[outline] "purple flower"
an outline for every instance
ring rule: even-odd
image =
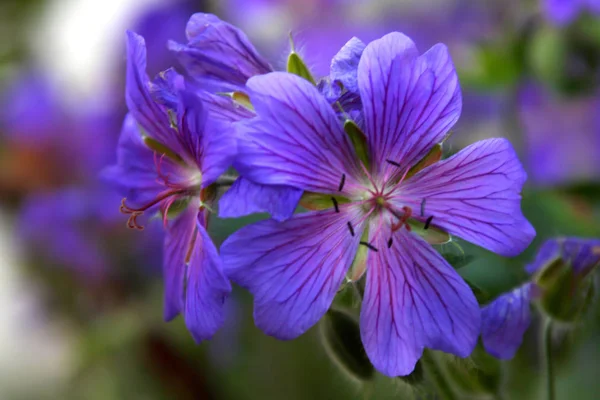
[[[143,214],[161,210],[166,229],[163,269],[166,284],[165,319],[169,320],[182,312],[187,326],[197,342],[210,338],[223,322],[223,303],[232,288],[222,271],[222,263],[214,245],[206,232],[207,212],[212,195],[211,185],[230,165],[236,150],[235,141],[227,129],[216,120],[210,119],[200,99],[193,94],[185,91],[178,93],[177,109],[171,109],[155,101],[149,92],[152,85],[146,74],[146,51],[143,38],[128,31],[128,54],[126,98],[130,113],[125,120],[119,144],[117,165],[107,171],[105,176],[127,193],[127,203],[123,202],[122,211],[130,215],[129,226],[140,228],[137,219]],[[175,213],[176,217],[169,219]]]
[[[439,161],[437,150],[460,115],[461,97],[457,75],[445,45],[437,45],[420,56],[413,42],[403,34],[392,33],[367,45],[358,64],[357,85],[361,96],[367,162],[360,162],[360,146],[353,145],[333,107],[313,85],[298,76],[277,72],[251,78],[247,84],[258,117],[240,124],[244,134],[239,143],[238,167],[243,175],[265,185],[287,185],[320,195],[329,204],[320,210],[299,214],[284,222],[268,220],[245,227],[226,240],[221,249],[228,276],[254,294],[256,326],[279,339],[293,339],[312,327],[326,312],[346,275],[354,282],[366,272],[366,285],[360,323],[362,339],[368,355],[376,368],[388,376],[410,374],[425,347],[441,350],[465,357],[471,353],[480,331],[480,310],[472,291],[456,272],[430,245],[450,241],[450,233],[508,257],[518,254],[528,245],[536,233],[520,211],[520,191],[526,176],[510,144],[504,139],[487,140],[471,145],[447,160]]]
[[[574,183],[589,180],[598,180],[600,176],[600,160],[597,156],[597,150],[600,146],[600,123],[597,112],[600,102],[598,96],[587,97],[576,100],[561,99],[537,86],[525,85],[519,94],[519,115],[525,134],[526,163],[531,179],[535,184],[543,186]]]
[[[544,11],[548,19],[556,25],[565,25],[575,20],[580,13],[587,11],[597,15],[600,14],[600,0],[545,0],[544,5]]]
[[[485,350],[499,359],[509,359],[513,357],[520,346],[525,332],[530,325],[530,301],[540,299],[543,309],[552,308],[559,304],[562,319],[568,320],[579,313],[581,306],[585,307],[588,286],[581,284],[600,263],[600,239],[562,238],[548,240],[541,246],[534,261],[526,267],[526,271],[532,275],[531,281],[524,284],[511,292],[502,295],[482,309],[482,338]]]

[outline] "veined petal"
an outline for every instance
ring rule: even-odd
[[[345,89],[353,93],[358,93],[357,71],[360,58],[366,46],[359,38],[352,37],[333,58],[331,65],[330,77],[332,82],[338,82],[342,83]]]
[[[229,168],[237,151],[236,142],[232,125],[217,120],[208,118],[208,113],[205,109],[199,97],[189,92],[181,92],[180,97],[180,106],[178,111],[179,127],[179,138],[186,153],[192,160],[185,160],[190,164],[194,163],[202,173],[202,187],[206,187],[212,183]]]
[[[302,190],[286,186],[257,184],[243,177],[239,177],[227,191],[223,195],[219,201],[219,217],[224,218],[236,218],[256,213],[266,212],[271,214],[272,218],[278,221],[282,221],[291,217],[295,210],[303,194]]]
[[[224,89],[229,88],[234,90],[243,86],[250,77],[270,72],[272,68],[264,58],[260,56],[245,34],[237,28],[223,21],[211,14],[197,13],[191,17],[186,29],[186,33],[189,41],[187,45],[170,42],[168,47],[176,53],[179,60],[186,70],[189,76],[199,81],[212,81]]]
[[[199,215],[195,225],[196,235],[186,272],[185,314],[184,316],[186,325],[197,343],[209,339],[224,324],[224,306],[225,300],[231,291],[231,286],[223,271],[223,264],[215,246],[206,231],[201,221],[203,217]]]
[[[230,97],[210,93],[203,90],[198,90],[196,92],[206,107],[210,115],[210,117],[226,123],[231,123],[254,117],[254,113],[241,105],[236,103]]]
[[[240,125],[240,153],[236,164],[242,175],[258,183],[289,186],[321,193],[338,193],[342,175],[346,176],[346,189],[356,183],[354,177],[358,175],[358,167],[352,146],[331,106],[312,84],[300,77],[282,72],[276,72],[265,75],[254,77],[247,82],[251,92],[250,96],[258,117]]]
[[[462,100],[457,75],[447,49],[444,45],[438,44],[420,57],[412,40],[396,31],[368,44],[360,60],[358,68],[358,83],[363,105],[366,132],[372,160],[377,160],[374,164],[375,172],[382,175],[397,168],[385,162],[388,158],[400,164],[402,170],[412,166],[425,156],[432,147],[443,140],[449,130],[459,118],[462,106]]]
[[[198,200],[191,202],[184,212],[168,225],[164,244],[163,261],[163,275],[165,283],[165,298],[164,317],[168,322],[184,310],[185,288],[186,263],[192,242],[196,235],[198,215]]]
[[[146,48],[144,39],[140,36],[133,32],[127,31],[127,54],[126,93],[126,101],[129,111],[149,136],[175,151],[180,151],[173,142],[174,138],[166,108],[162,105],[155,102],[150,92],[150,80],[146,73]]]
[[[299,214],[284,222],[269,220],[259,222],[241,229],[226,240],[220,248],[227,274],[233,281],[246,288],[254,295],[254,314],[256,325],[268,334],[281,339],[292,339],[302,334],[316,323],[329,308],[356,253],[363,226],[356,223],[354,237],[349,233],[347,222],[359,218],[343,205],[338,214],[332,210]]]
[[[487,352],[500,359],[511,359],[515,354],[522,342],[523,336],[530,323],[530,302],[535,285],[530,282],[508,293],[504,294],[482,309],[482,341]]]
[[[424,240],[401,228],[394,234],[392,247],[387,248],[387,239],[379,235],[371,241],[378,250],[369,252],[364,301],[361,312],[361,335],[367,353],[374,366],[385,375],[392,376],[406,375],[412,372],[425,347],[441,350],[464,358],[471,353],[476,343],[480,328],[480,310],[472,291],[451,266]]]
[[[520,193],[527,176],[510,143],[504,139],[488,139],[468,146],[457,154],[424,169],[398,187],[398,202],[410,206],[415,210],[423,209],[422,219],[433,216],[432,224],[452,234],[504,256],[514,256],[522,252],[531,242],[535,235],[534,229],[522,214],[520,207],[521,198]]]
[[[156,156],[160,159],[160,155],[155,156],[154,152],[144,144],[140,129],[132,115],[128,114],[125,119],[117,149],[117,164],[106,169],[102,173],[102,179],[117,187],[132,205],[139,206],[146,204],[156,197],[166,187],[160,179],[156,169],[157,161]],[[184,175],[183,168],[165,156],[160,162],[161,172],[173,180]]]

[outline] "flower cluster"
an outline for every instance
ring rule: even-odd
[[[277,71],[257,52],[242,31],[210,14],[192,15],[186,30],[188,43],[169,43],[184,71],[166,70],[152,80],[146,75],[146,53],[143,38],[129,31],[126,97],[129,110],[119,142],[118,163],[105,173],[126,195],[121,208],[132,228],[142,228],[144,215],[160,214],[165,227],[164,277],[166,284],[165,319],[181,314],[197,342],[211,337],[223,322],[223,304],[231,289],[230,280],[253,293],[255,324],[266,333],[280,339],[294,339],[315,325],[331,307],[335,296],[346,281],[356,285],[363,296],[359,333],[371,364],[388,376],[409,375],[426,347],[465,357],[471,353],[480,334],[481,311],[473,292],[456,271],[433,247],[458,237],[504,256],[516,256],[529,245],[536,233],[520,211],[520,191],[527,177],[509,141],[491,138],[474,144],[443,160],[441,147],[462,112],[461,88],[448,49],[441,43],[421,54],[411,39],[397,31],[367,44],[354,37],[333,58],[329,75],[317,80],[293,48],[284,71]],[[220,255],[208,234],[209,217],[217,208],[219,217],[234,217],[267,211],[271,218],[244,227],[221,244]],[[232,166],[238,175],[228,175]],[[300,205],[305,212],[294,213]]]

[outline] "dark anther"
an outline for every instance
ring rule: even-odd
[[[336,201],[335,197],[331,197],[331,199],[333,203],[336,213],[339,213],[339,208],[337,200]]]
[[[386,158],[386,162],[387,162],[392,165],[396,167],[401,167],[401,165],[397,162],[387,159]]]
[[[369,243],[367,242],[361,241],[360,244],[365,246],[369,249],[373,251],[378,252],[378,249]]]
[[[393,239],[391,238],[390,238],[387,243],[387,247],[390,248],[391,248],[391,247],[393,243]]]
[[[433,218],[433,216],[429,216],[431,217],[428,217],[425,223],[424,230],[427,230],[428,229]]]
[[[420,213],[421,217],[424,217],[425,209],[426,198],[424,198],[421,203],[420,208]]]
[[[347,224],[349,230],[352,236],[355,236],[355,233],[352,225],[350,221],[348,221]]]
[[[342,177],[340,182],[338,191],[342,191],[345,184],[346,176],[345,174],[342,174]]]

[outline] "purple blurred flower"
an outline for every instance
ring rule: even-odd
[[[206,231],[208,203],[212,196],[210,186],[230,165],[236,150],[235,142],[227,129],[216,120],[207,118],[207,113],[198,97],[185,91],[173,94],[178,98],[177,109],[171,109],[153,100],[150,89],[153,85],[146,74],[146,50],[143,38],[132,32],[127,32],[128,54],[126,98],[130,113],[126,118],[119,143],[117,164],[106,171],[105,176],[127,193],[127,205],[123,202],[122,211],[130,215],[129,226],[140,228],[136,219],[142,214],[160,210],[167,230],[164,247],[163,271],[166,284],[165,305],[165,319],[169,320],[182,312],[188,328],[197,342],[210,338],[223,323],[223,303],[232,288],[222,271],[221,260],[213,243]],[[179,212],[172,222],[167,221],[174,210]],[[172,81],[170,87],[178,87]]]
[[[552,298],[563,304],[569,304],[570,299],[564,296],[570,297],[581,288],[580,283],[589,276],[590,272],[600,264],[600,240],[584,238],[560,238],[548,240],[541,246],[534,261],[526,267],[526,271],[532,275],[531,281],[524,284],[511,292],[502,295],[482,309],[482,338],[485,349],[491,354],[500,359],[509,359],[513,357],[521,344],[524,334],[530,323],[530,302],[535,299],[544,299],[548,294],[557,288],[552,285],[558,285],[561,290],[555,291],[560,297]],[[551,286],[546,285],[549,280],[539,277],[547,271],[550,276],[558,277],[557,281],[552,279]],[[572,311],[573,307],[567,310]]]
[[[519,95],[519,114],[525,136],[526,165],[533,183],[540,185],[549,185],[566,184],[589,180],[598,180],[600,176],[600,159],[597,154],[600,147],[600,121],[597,110],[600,106],[600,96],[576,99],[562,99],[538,86],[530,84],[523,87]]]
[[[560,26],[568,24],[577,18],[580,13],[588,11],[596,15],[600,14],[600,0],[544,0],[544,11],[548,20],[555,24]]]
[[[526,176],[510,144],[504,139],[480,141],[444,161],[429,156],[461,115],[461,95],[457,76],[445,45],[437,45],[421,56],[411,39],[399,33],[392,33],[367,45],[358,64],[357,85],[362,99],[365,137],[369,162],[363,164],[330,103],[307,81],[294,75],[277,72],[251,78],[247,84],[258,118],[241,123],[245,136],[240,137],[238,167],[242,175],[265,185],[287,185],[318,194],[331,205],[322,210],[296,215],[284,222],[268,220],[245,227],[226,240],[221,249],[228,276],[255,295],[255,323],[268,334],[283,339],[296,338],[316,323],[329,307],[352,263],[351,280],[357,280],[367,271],[366,291],[361,316],[361,335],[368,355],[377,369],[389,376],[409,374],[426,346],[465,357],[473,350],[480,328],[480,311],[473,293],[456,272],[429,244],[449,241],[451,233],[505,256],[518,255],[530,242],[536,233],[520,211],[520,191]],[[428,162],[408,172],[425,158]]]

